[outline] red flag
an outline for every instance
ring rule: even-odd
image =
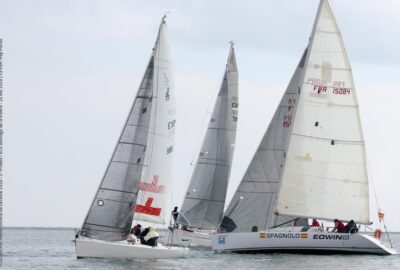
[[[380,222],[384,220],[384,213],[380,210],[378,210],[378,214],[379,220]]]

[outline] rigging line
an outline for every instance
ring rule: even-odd
[[[272,203],[273,197],[275,196],[270,196],[269,205],[268,210],[267,208],[267,213],[265,218],[264,227],[262,228],[267,229],[267,226],[268,218],[270,214]]]
[[[192,177],[195,167],[198,162],[203,145],[209,126],[212,116],[214,110],[218,99],[219,94],[222,84],[214,91],[214,94],[209,97],[207,104],[209,104],[204,112],[204,116],[202,117],[202,121],[195,143],[195,147],[192,153],[191,161],[188,167],[187,174],[187,187],[189,188],[191,184]],[[223,73],[223,79],[225,76],[226,68]],[[207,128],[204,127],[207,125]]]
[[[216,178],[217,169],[215,169],[211,181],[212,181],[211,186],[211,192],[213,192],[216,184],[216,181],[218,181]],[[216,155],[217,156],[219,157],[219,153],[218,153],[220,142],[220,131],[218,128],[217,130]],[[220,91],[219,92],[222,92],[222,87],[224,87],[225,78],[229,77],[228,76],[227,74],[228,72],[227,68],[224,75],[224,79],[221,85]],[[222,105],[218,106],[218,114],[219,118],[218,120],[218,124],[220,124],[221,116],[221,106]],[[204,228],[204,224],[206,221],[205,215],[204,215],[202,220],[202,224],[200,229]],[[208,202],[207,207],[205,214],[208,213],[211,205],[210,203],[209,203]],[[222,104],[222,100],[224,97],[224,95],[220,94],[222,95],[218,95],[218,97],[221,101]],[[216,108],[215,106],[213,111],[213,113]],[[209,200],[209,202],[212,201],[210,200]],[[225,202],[224,200],[223,205]],[[229,91],[229,89],[226,90]],[[228,97],[229,99],[229,94]]]
[[[373,182],[374,177],[371,167],[370,168],[369,164],[366,154],[365,157],[367,167],[367,171],[369,174],[370,175],[369,180],[370,180],[376,203],[377,209],[378,207],[377,211],[381,210],[377,195],[377,191],[375,187],[374,180]],[[385,220],[383,218],[382,222],[383,222],[384,229],[389,241],[390,247],[393,248],[393,246],[391,240],[386,224]]]

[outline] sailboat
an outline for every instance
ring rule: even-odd
[[[360,119],[359,110],[351,69],[339,29],[327,0],[321,0],[309,42],[263,138],[225,213],[217,234],[211,235],[213,250],[221,250],[241,252],[287,252],[334,253],[395,254],[395,250],[382,241],[365,234],[351,233],[334,233],[320,228],[308,226],[308,219],[314,218],[330,222],[335,219],[346,221],[354,220],[358,224],[370,225],[368,179],[366,161],[366,154]]]
[[[232,162],[235,143],[238,114],[238,75],[233,42],[231,42],[229,54],[221,86],[213,108],[206,132],[191,178],[181,209],[177,218],[177,225],[174,229],[174,242],[182,244],[186,242],[193,246],[202,246],[211,247],[211,242],[209,236],[211,232],[215,232],[222,218],[223,214],[228,183]]]
[[[188,252],[187,248],[164,245],[160,243],[156,246],[150,246],[142,244],[138,241],[127,241],[133,222],[143,221],[155,224],[165,224],[167,201],[170,193],[171,165],[174,146],[175,116],[174,80],[166,31],[166,19],[164,15],[160,26],[157,39],[142,81],[110,161],[82,227],[75,240],[77,257],[141,259],[174,258],[183,256]]]

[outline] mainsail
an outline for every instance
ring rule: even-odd
[[[178,223],[201,229],[216,229],[222,217],[224,207],[228,181],[230,174],[235,142],[238,114],[238,74],[233,44],[231,44],[230,50],[223,79],[212,113],[201,149],[191,179],[178,219]]]
[[[354,220],[360,223],[369,223],[369,202],[368,181],[364,142],[360,120],[359,109],[351,69],[341,36],[333,14],[327,0],[322,0],[319,7],[309,45],[310,51],[306,63],[306,70],[302,83],[302,88],[295,120],[288,149],[277,207],[279,214],[330,219]]]
[[[293,125],[295,111],[300,91],[300,86],[307,49],[304,54],[286,90],[263,138],[227,209],[226,209],[224,218],[220,226],[221,230],[225,231],[251,231],[252,227],[256,225],[258,229],[265,229],[271,227],[275,220],[274,216],[276,200],[276,195],[279,188],[281,175],[288,143],[288,137]]]
[[[81,230],[81,235],[104,240],[119,240],[126,239],[132,224],[134,212],[142,220],[164,223],[164,210],[170,178],[171,158],[173,150],[173,144],[175,120],[175,109],[173,89],[174,84],[169,57],[169,50],[166,39],[166,26],[164,17],[160,26],[156,44],[151,55],[149,63],[124,127],[106,171]]]

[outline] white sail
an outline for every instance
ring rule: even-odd
[[[166,36],[166,27],[165,18],[163,18],[154,50],[153,89],[150,123],[145,152],[144,164],[141,181],[138,187],[139,191],[134,209],[134,220],[141,220],[161,224],[165,224],[165,215],[168,202],[171,177],[172,156],[174,148],[175,118],[175,103],[173,70],[170,54],[169,47]]]
[[[232,43],[223,79],[212,113],[208,127],[195,167],[178,219],[178,223],[183,224],[202,229],[216,229],[221,220],[223,213],[229,177],[230,175],[234,149],[238,116],[238,73],[233,45]]]
[[[368,182],[364,143],[360,120],[358,104],[350,66],[340,33],[333,14],[327,0],[322,0],[320,4],[310,41],[302,87],[285,163],[281,186],[278,197],[277,209],[279,214],[330,219],[354,220],[361,223],[369,223],[369,205]]]

